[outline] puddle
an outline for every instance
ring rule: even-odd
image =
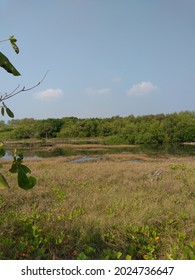
[[[101,158],[94,157],[90,157],[84,156],[86,157],[82,157],[71,160],[70,163],[78,163],[83,162],[96,161],[100,159]]]
[[[141,159],[132,159],[128,161],[135,163],[141,163],[145,161]]]

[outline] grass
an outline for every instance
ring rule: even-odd
[[[195,220],[195,163],[193,157],[179,157],[167,156],[155,158],[144,155],[134,155],[126,153],[107,155],[97,162],[75,163],[68,162],[74,157],[66,157],[29,161],[28,165],[38,179],[38,185],[31,191],[23,191],[14,186],[15,179],[12,174],[7,174],[8,182],[14,187],[5,191],[1,191],[0,198],[0,259],[179,259],[195,259],[194,251],[195,247],[195,232],[194,228]],[[3,166],[4,174],[11,164],[6,161]],[[132,162],[134,158],[143,160],[142,161]]]

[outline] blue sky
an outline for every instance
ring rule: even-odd
[[[31,117],[36,119],[57,118],[68,116],[75,116],[80,118],[121,116],[179,112],[185,110],[195,110],[195,0],[40,0],[0,0],[0,41],[14,34],[21,52],[17,55],[13,52],[11,46],[7,43],[0,43],[0,51],[7,55],[12,63],[22,73],[21,77],[15,77],[0,69],[0,93],[11,92],[19,85],[28,87],[32,86],[42,79],[45,73],[49,70],[47,76],[41,85],[31,91],[23,93],[7,101],[7,106],[14,111],[16,119]]]

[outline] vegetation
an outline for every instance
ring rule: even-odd
[[[115,117],[102,119],[98,118],[82,119],[71,117],[67,117],[59,119],[35,120],[34,119],[10,120],[6,125],[2,120],[0,124],[0,135],[1,139],[13,139],[18,140],[22,139],[59,138],[81,138],[100,137],[104,138],[107,144],[153,144],[172,143],[195,142],[195,112],[184,111],[186,112],[175,113],[164,115],[164,114],[140,116],[136,117],[131,115],[127,117],[121,117],[117,116]]]
[[[23,155],[15,150],[14,153],[13,158],[13,162],[11,168],[8,170],[12,173],[17,173],[18,185],[20,188],[25,189],[30,189],[34,187],[36,183],[36,178],[31,176],[26,175],[32,171],[29,168],[23,164]],[[41,83],[39,81],[39,83],[31,88],[26,89],[24,86],[21,90],[18,86],[13,92],[9,93],[1,94],[0,98],[0,102],[1,114],[3,117],[6,111],[7,115],[11,118],[14,118],[14,113],[9,109],[5,103],[6,100],[20,93],[20,92],[27,91],[35,87]],[[0,53],[0,67],[1,67],[9,73],[13,74],[15,76],[20,76],[20,74],[17,69],[13,66],[7,57],[1,52]],[[16,44],[17,40],[14,36],[10,36],[9,38],[2,41],[0,41],[0,43],[7,41],[9,41],[16,54],[20,53],[19,52],[19,48]],[[9,185],[6,179],[2,173],[0,173],[0,189],[9,188]],[[1,141],[0,143],[0,158],[4,156],[5,155],[5,151],[3,147],[3,143]]]
[[[141,154],[135,156],[142,161],[134,162],[135,154],[124,154],[107,155],[106,159],[94,162],[74,163],[68,162],[74,157],[68,157],[31,161],[28,166],[33,169],[38,181],[37,186],[29,192],[25,192],[17,188],[4,190],[0,196],[0,259],[119,259],[195,259],[194,223],[195,171],[194,159],[190,157],[147,157]],[[14,184],[12,174],[9,178],[9,184]],[[10,163],[5,162],[4,167],[6,173],[6,165]]]
[[[13,66],[7,57],[1,52],[0,53],[0,67],[4,68],[7,72],[13,74],[15,76],[20,76],[20,74],[17,69]],[[0,41],[1,43],[7,41],[9,41],[11,43],[12,47],[17,55],[19,53],[19,49],[17,45],[16,44],[17,41],[15,37],[14,36],[10,36],[8,39],[2,40]]]

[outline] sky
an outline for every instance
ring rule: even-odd
[[[43,119],[68,117],[72,116],[80,118],[102,118],[116,116],[143,115],[164,113],[165,114],[187,110],[194,111],[195,106],[195,0],[36,0],[0,0],[0,41],[12,35],[16,37],[20,53],[16,55],[8,42],[0,42],[0,51],[5,54],[21,74],[20,78],[7,73],[4,69],[0,68],[0,95],[11,92],[18,86],[27,88],[36,85],[44,76],[48,72],[45,78],[39,86],[28,92],[23,92],[8,100],[6,104],[14,113],[16,119],[26,118]]]

